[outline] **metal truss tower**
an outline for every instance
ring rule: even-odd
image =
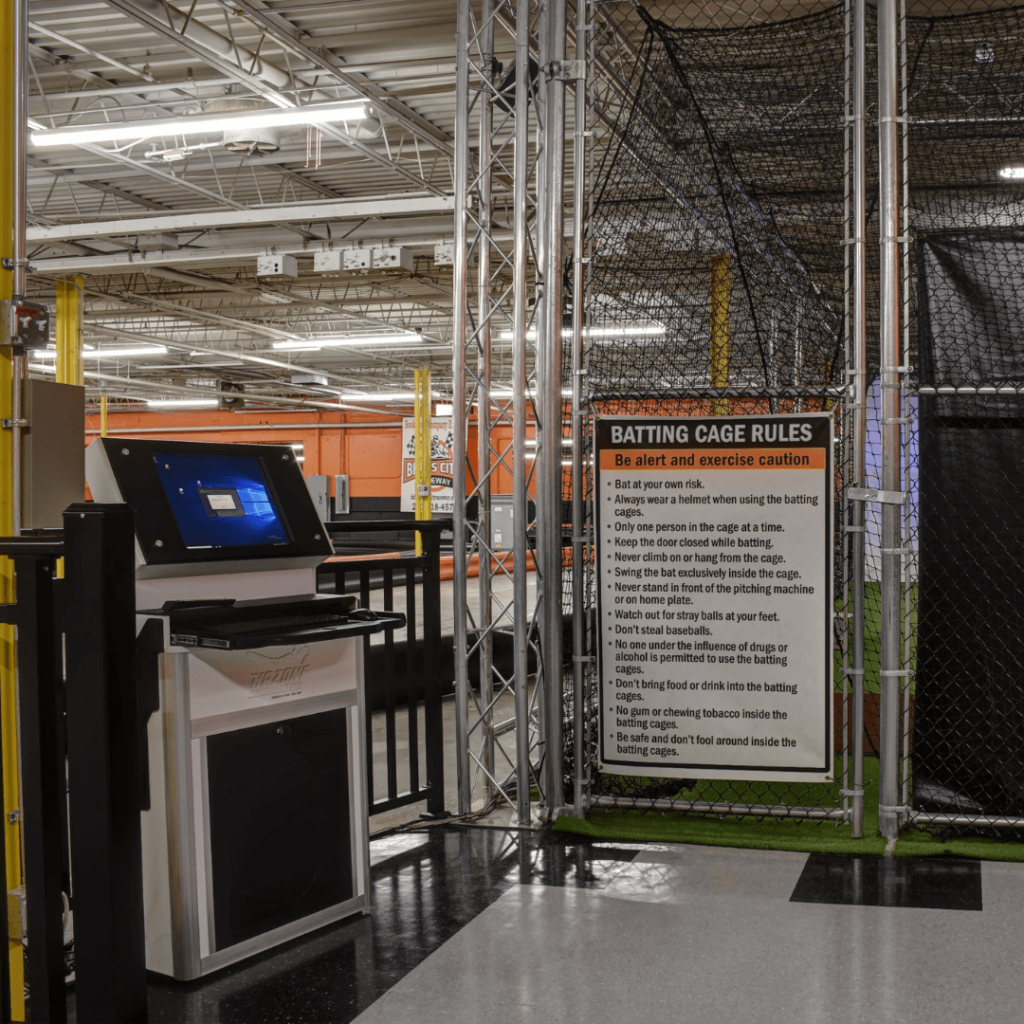
[[[454,384],[455,410],[455,640],[459,813],[478,812],[504,800],[515,807],[520,825],[557,812],[563,804],[562,579],[562,388],[565,87],[575,66],[565,64],[566,0],[459,0],[457,73]],[[513,514],[511,551],[506,533],[499,538],[492,521],[492,499],[510,480]],[[536,567],[536,601],[531,600],[529,569]]]

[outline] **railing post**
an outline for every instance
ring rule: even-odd
[[[423,567],[422,586],[424,674],[424,712],[426,779],[429,790],[426,817],[446,817],[444,782],[444,730],[441,693],[437,662],[441,639],[440,594],[440,530],[434,530],[423,535],[428,546],[425,553],[429,555],[429,561]]]
[[[17,612],[17,654],[23,802],[21,811],[29,952],[28,967],[32,1019],[55,1024],[66,1022],[66,994],[64,977],[62,880],[63,874],[63,758],[59,743],[58,700],[59,678],[54,637],[55,617],[53,582],[55,558],[16,554]]]
[[[135,661],[134,514],[126,504],[81,504],[72,505],[64,512],[67,615],[66,634],[68,771],[75,909],[77,1020],[83,1024],[145,1021],[147,1017],[140,810],[140,743]]]

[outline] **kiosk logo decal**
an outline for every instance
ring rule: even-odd
[[[278,699],[301,694],[301,687],[297,686],[310,667],[309,660],[310,652],[308,646],[294,649],[276,658],[253,651],[249,652],[249,657],[253,663],[250,667],[249,697]]]

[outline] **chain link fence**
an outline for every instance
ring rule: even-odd
[[[846,501],[856,471],[866,487],[881,488],[882,444],[894,426],[881,413],[879,217],[876,9],[866,9],[864,223],[860,237],[852,208],[852,3],[676,3],[596,6],[591,46],[592,196],[587,235],[585,405],[588,415],[834,412],[836,425],[835,650],[836,781],[832,785],[627,778],[598,772],[594,548],[566,574],[565,609],[572,612],[573,573],[583,577],[586,664],[583,709],[574,708],[567,662],[566,714],[585,724],[582,764],[566,743],[566,783],[582,780],[592,805],[703,814],[849,821],[854,750],[878,757],[885,729],[899,731],[901,822],[944,834],[968,831],[1019,839],[1024,825],[1024,595],[1018,567],[1024,559],[1024,350],[1020,328],[1024,315],[1024,6],[998,2],[902,3],[899,22],[901,259],[898,457],[902,480],[897,591],[899,720],[882,722],[881,505]],[[863,245],[864,391],[866,430],[854,445],[853,250]],[[854,734],[853,554],[861,521],[865,543],[862,639],[863,729]],[[724,302],[729,330],[728,361],[717,358],[710,338]],[[584,450],[584,500],[593,537],[591,452]]]
[[[904,516],[902,735],[904,821],[946,835],[965,832],[1020,839],[1024,828],[1024,591],[1019,571],[1024,558],[1024,344],[1020,336],[1024,302],[1024,8],[1006,3],[946,3],[908,11],[902,23],[904,221],[908,238],[904,267],[904,416],[905,488],[910,497]]]
[[[584,347],[586,402],[589,415],[700,415],[831,412],[835,415],[835,782],[830,784],[634,778],[597,771],[596,661],[587,662],[585,774],[591,805],[633,809],[841,822],[850,818],[853,707],[849,671],[850,556],[846,494],[852,459],[852,426],[843,401],[848,381],[851,267],[850,4],[765,2],[751,4],[720,3],[598,7],[595,15],[593,115],[600,139],[595,148],[594,193],[587,238],[589,254]],[[585,576],[588,655],[596,654],[594,565],[573,566]],[[710,343],[716,319],[729,335],[727,353]],[[587,509],[592,509],[591,452],[584,451]],[[567,782],[576,772],[567,749]]]

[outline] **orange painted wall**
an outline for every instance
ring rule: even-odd
[[[250,413],[212,410],[164,412],[110,412],[107,427],[112,436],[130,436],[137,429],[140,437],[234,443],[303,444],[304,474],[349,475],[352,497],[399,497],[401,493],[402,419],[411,409],[394,416],[313,411]],[[499,465],[492,479],[492,493],[510,493],[512,475]],[[501,427],[494,431],[493,446],[500,452],[511,439],[511,427]],[[98,435],[100,418],[97,412],[86,416],[87,443]],[[331,424],[387,423],[388,425],[339,429]],[[477,441],[475,426],[470,427],[469,450],[475,457]],[[473,480],[467,480],[467,488],[472,489]],[[168,428],[166,433],[154,428]],[[527,433],[532,436],[532,424]]]

